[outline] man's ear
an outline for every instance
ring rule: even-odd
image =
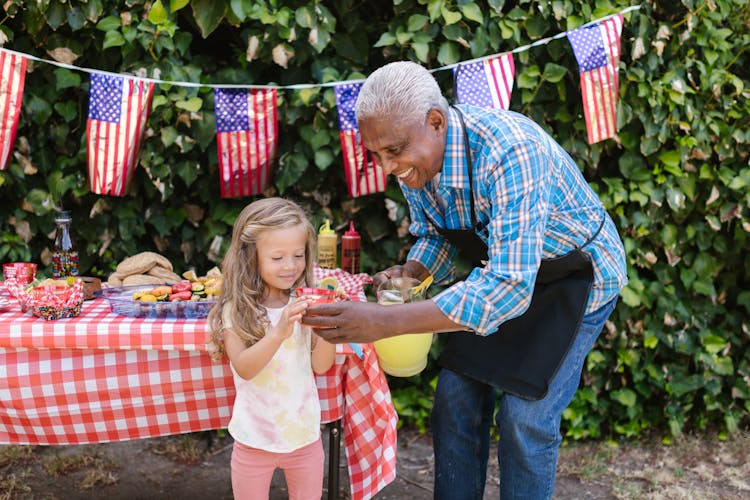
[[[431,128],[437,132],[442,132],[447,126],[447,122],[446,117],[443,113],[439,108],[434,108],[429,111],[427,115],[426,122],[427,126]]]

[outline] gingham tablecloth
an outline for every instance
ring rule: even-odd
[[[104,298],[84,302],[80,317],[49,321],[21,312],[18,306],[0,313],[0,373],[0,413],[0,443],[60,445],[118,441],[224,428],[228,425],[235,393],[228,362],[214,363],[205,349],[209,328],[206,319],[189,320],[132,318],[113,314]],[[332,369],[317,378],[323,423],[341,419],[353,499],[369,499],[395,478],[397,416],[392,404],[388,386],[371,344],[349,345],[340,343]],[[370,281],[367,275],[351,275],[340,270],[316,270],[316,276],[335,275],[346,292],[356,300],[364,300],[363,286]]]

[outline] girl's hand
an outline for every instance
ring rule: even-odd
[[[307,298],[303,297],[296,299],[285,307],[282,312],[279,322],[269,331],[269,335],[280,341],[287,339],[292,335],[295,323],[299,323],[306,312],[309,302]]]

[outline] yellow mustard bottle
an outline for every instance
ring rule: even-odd
[[[337,266],[337,246],[338,238],[336,233],[330,226],[330,222],[327,218],[324,224],[320,227],[317,240],[317,265],[322,268],[335,269]]]

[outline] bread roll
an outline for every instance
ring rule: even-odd
[[[124,276],[140,274],[144,274],[157,265],[172,271],[173,267],[170,261],[165,257],[157,253],[145,251],[126,258],[117,265],[116,272]]]
[[[161,266],[158,265],[151,268],[146,274],[152,276],[158,277],[168,284],[173,284],[177,282],[182,280],[181,276],[180,276],[172,271]]]
[[[122,286],[141,285],[156,285],[163,284],[164,280],[158,277],[145,274],[134,274],[125,277],[122,281]]]

